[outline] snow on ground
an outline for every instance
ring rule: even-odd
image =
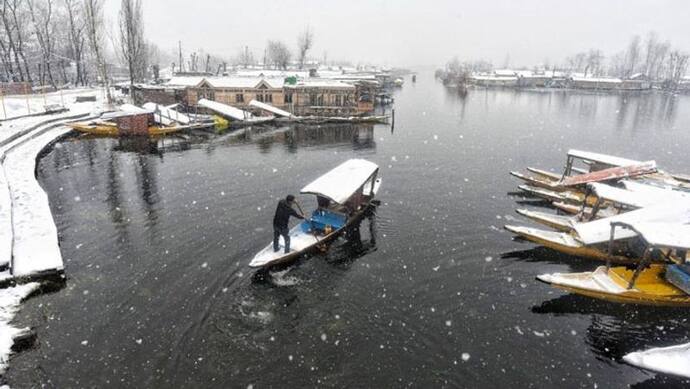
[[[76,96],[96,96],[98,100],[103,100],[103,91],[96,89],[72,89],[56,92],[24,96],[25,95],[13,95],[0,98],[0,119],[9,119],[23,116],[31,114],[38,114],[45,111],[45,105],[60,105],[68,107],[74,104]]]
[[[45,271],[64,268],[58,243],[57,230],[51,212],[47,195],[40,186],[34,175],[36,164],[36,157],[42,149],[56,138],[70,131],[68,127],[60,126],[30,140],[15,150],[8,153],[4,163],[5,171],[9,185],[12,203],[12,221],[14,236],[12,274],[16,277],[27,276]]]
[[[9,325],[16,313],[22,300],[39,287],[39,283],[34,282],[0,290],[0,374],[4,373],[6,369],[13,342],[14,337],[25,331],[27,329],[19,329]]]

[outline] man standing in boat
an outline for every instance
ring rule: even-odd
[[[279,252],[279,237],[282,236],[285,243],[285,254],[289,253],[290,249],[290,240],[288,226],[290,215],[299,219],[304,219],[304,216],[300,214],[292,208],[295,202],[295,197],[289,194],[286,198],[279,201],[276,210],[273,222],[274,234],[274,239],[273,244],[274,252]]]

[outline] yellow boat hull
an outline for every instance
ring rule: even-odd
[[[659,264],[654,264],[642,271],[631,289],[619,292],[583,287],[555,282],[549,282],[539,278],[539,280],[548,283],[552,286],[566,291],[585,296],[607,301],[619,303],[659,306],[690,306],[690,295],[672,285],[664,279],[665,265]],[[633,276],[634,270],[623,267],[612,267],[608,272],[609,280],[622,288],[627,289],[629,283]],[[596,274],[594,272],[603,272],[603,267],[593,272],[587,273],[571,274],[572,278]]]
[[[72,123],[67,125],[75,130],[85,133],[96,135],[117,136],[121,135],[118,128],[115,124],[96,124],[76,123]],[[181,130],[181,127],[168,127],[150,126],[148,129],[148,135],[163,135],[177,132]]]

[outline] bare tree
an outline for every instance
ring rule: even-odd
[[[640,37],[637,35],[631,39],[626,52],[626,70],[624,75],[625,79],[635,73],[635,72],[638,67],[641,55],[641,50]]]
[[[682,52],[678,50],[673,50],[669,55],[668,59],[666,79],[665,83],[667,88],[675,89],[684,75],[686,74],[688,67],[688,61],[690,57],[687,53]]]
[[[314,41],[313,32],[308,25],[303,32],[298,36],[298,44],[299,64],[299,68],[303,69],[307,53],[313,46]]]
[[[588,71],[595,76],[600,74],[602,66],[603,66],[604,56],[601,50],[590,49],[586,56],[586,66],[584,72],[586,78]]]
[[[286,69],[290,61],[291,54],[287,46],[283,42],[279,41],[269,41],[267,47],[267,53],[268,61],[273,64],[275,68],[279,68]]]
[[[52,0],[42,0],[40,5],[36,7],[35,0],[26,0],[34,29],[34,32],[41,51],[42,63],[42,68],[39,73],[39,77],[41,85],[45,85],[47,79],[52,87],[56,88],[56,84],[53,76],[51,63],[55,44],[55,35],[56,33],[52,19],[53,13],[53,7]]]
[[[14,52],[14,56],[16,67],[19,71],[21,81],[25,81],[32,82],[32,79],[28,62],[24,50],[24,39],[25,35],[24,28],[24,24],[18,23],[21,18],[21,11],[22,0],[3,0],[2,18],[4,27],[8,37],[11,50]],[[20,57],[22,61],[20,63]]]
[[[120,40],[120,54],[128,69],[130,82],[130,91],[133,91],[134,83],[143,78],[146,65],[141,63],[146,60],[143,27],[143,20],[141,4],[141,0],[122,0],[119,18]]]
[[[74,82],[75,85],[80,85],[85,86],[87,83],[86,69],[84,61],[85,38],[84,34],[86,27],[85,14],[79,6],[78,0],[64,0],[69,30],[68,36],[69,44],[69,54],[75,63],[76,71]]]
[[[247,45],[241,49],[239,54],[237,55],[236,60],[235,62],[240,65],[244,68],[246,68],[250,65],[254,64],[255,62],[253,54],[249,49]]]
[[[84,5],[86,13],[86,20],[87,32],[93,53],[96,58],[97,67],[106,91],[107,102],[112,103],[112,96],[110,92],[107,65],[103,53],[103,43],[104,39],[103,34],[103,24],[102,7],[103,5],[102,0],[84,0]]]

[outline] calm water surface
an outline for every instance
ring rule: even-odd
[[[514,214],[515,207],[536,205],[519,195],[507,171],[532,166],[561,169],[567,148],[580,148],[644,160],[653,159],[669,171],[690,172],[690,97],[655,94],[624,95],[472,89],[465,98],[442,88],[429,74],[421,74],[416,85],[409,82],[396,95],[396,126],[329,126],[273,129],[152,141],[80,138],[63,139],[41,159],[37,173],[49,196],[59,231],[68,279],[63,289],[28,300],[17,321],[37,328],[38,346],[14,357],[7,378],[13,387],[288,387],[566,387],[683,386],[689,382],[642,371],[619,362],[621,356],[636,349],[689,342],[690,328],[686,311],[616,305],[565,294],[533,280],[540,273],[592,270],[598,265],[517,241],[500,227],[506,223],[526,223]],[[277,199],[298,189],[341,162],[354,157],[370,159],[382,166],[381,206],[346,239],[339,239],[327,254],[315,255],[281,271],[259,275],[246,264],[272,238],[271,221]]]

